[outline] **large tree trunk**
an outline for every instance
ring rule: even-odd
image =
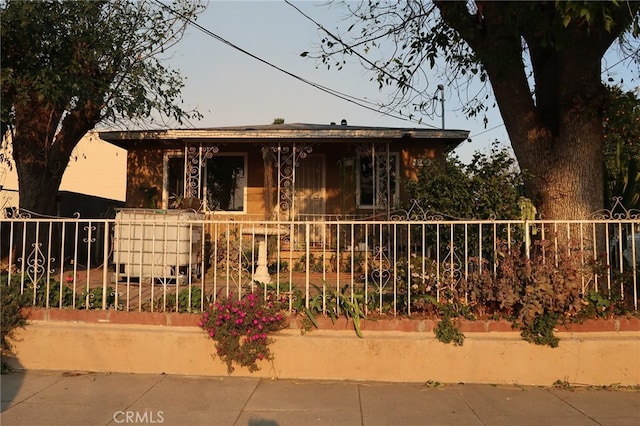
[[[57,215],[57,197],[62,178],[73,150],[84,135],[90,130],[94,128],[100,117],[100,109],[91,102],[86,102],[82,108],[68,112],[60,122],[64,109],[49,105],[42,105],[36,100],[31,100],[28,107],[22,107],[16,115],[16,121],[12,136],[13,156],[18,177],[19,195],[19,209],[41,215]],[[42,119],[49,116],[49,120]]]
[[[16,169],[18,177],[19,189],[19,207],[21,211],[39,215],[56,216],[58,212],[57,205],[57,197],[63,174],[68,162],[68,157],[66,162],[47,158],[34,158],[36,154],[30,153],[26,153],[16,159]],[[18,137],[14,139],[14,144],[21,144],[25,147],[29,145],[28,141],[23,142]],[[27,159],[23,159],[25,156],[31,157]]]
[[[57,197],[62,178],[74,148],[87,131],[94,127],[99,116],[99,109],[93,107],[89,101],[82,110],[76,110],[67,114],[58,126],[63,110],[56,110],[49,105],[42,105],[36,100],[32,100],[29,104],[31,108],[23,108],[16,116],[16,122],[12,135],[13,156],[18,177],[20,213],[32,216],[58,216]],[[14,254],[23,262],[29,276],[35,281],[47,272],[62,265],[59,242],[61,229],[60,225],[44,222],[16,223],[14,241]],[[42,120],[47,116],[51,120]]]
[[[476,15],[470,16],[465,2],[436,1],[443,19],[466,40],[487,72],[513,148],[521,168],[528,174],[525,183],[526,194],[535,204],[541,217],[545,219],[585,219],[604,207],[602,112],[605,91],[601,81],[601,58],[618,34],[605,28],[571,23],[562,38],[552,39],[554,26],[560,25],[562,19],[554,2],[526,3],[483,2]],[[526,44],[533,69],[533,88],[529,87],[527,69],[523,60],[523,39]],[[531,19],[535,4],[537,21],[520,26],[516,23]]]
[[[531,143],[531,134],[536,132],[536,127],[529,128],[525,139],[516,136],[511,143],[518,152],[524,152],[518,157],[522,167],[533,174],[527,181],[527,192],[537,205],[542,218],[586,219],[604,207],[603,150],[603,107],[605,100],[605,89],[601,82],[601,57],[605,49],[602,44],[589,39],[576,37],[564,50],[556,52],[554,60],[550,61],[533,56],[538,73],[549,77],[536,78],[537,116],[539,121],[546,129],[545,135],[549,135],[543,156],[528,156],[526,146]],[[550,86],[554,89],[549,100],[543,97],[542,93],[550,91]],[[550,118],[545,118],[548,110],[554,111]],[[544,48],[535,45],[531,50],[536,51]],[[542,69],[551,68],[550,72]]]
[[[525,192],[534,202],[542,219],[581,219],[590,217],[604,206],[604,187],[603,174],[601,120],[584,111],[574,111],[561,114],[561,131],[553,137],[549,147],[542,152],[531,153],[527,146],[531,143],[531,139],[513,138],[512,143],[515,152],[521,153],[518,157],[521,168],[531,175],[526,179]]]
[[[552,60],[546,60],[538,66],[538,75],[542,75],[536,81],[536,104],[530,109],[527,100],[518,101],[518,97],[530,97],[529,93],[513,91],[513,78],[497,70],[492,74],[492,82],[504,121],[521,168],[527,173],[525,189],[527,195],[537,207],[539,216],[544,219],[582,219],[590,217],[604,206],[602,107],[604,100],[604,90],[600,78],[600,59],[583,54],[581,58],[565,53]],[[549,79],[543,77],[549,71],[540,68],[551,68],[553,77]]]

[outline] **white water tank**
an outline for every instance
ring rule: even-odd
[[[165,283],[184,283],[189,274],[195,274],[202,260],[203,215],[190,210],[121,209],[120,209],[116,211],[114,247],[114,261],[119,279],[136,279],[140,281],[147,281]]]

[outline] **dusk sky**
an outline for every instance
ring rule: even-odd
[[[198,109],[204,116],[203,120],[191,124],[196,127],[270,124],[274,118],[283,118],[288,122],[326,124],[344,119],[354,125],[404,127],[442,127],[439,105],[436,116],[423,118],[423,124],[395,118],[401,115],[396,111],[389,116],[367,109],[321,91],[295,78],[291,74],[356,98],[380,104],[387,99],[369,73],[357,62],[348,63],[342,70],[329,69],[315,60],[299,56],[304,51],[317,51],[318,43],[326,34],[293,7],[282,1],[210,1],[206,11],[197,19],[197,24],[224,40],[217,39],[194,27],[189,29],[185,37],[171,54],[168,63],[187,78],[184,93],[185,107]],[[486,113],[487,123],[483,123],[485,114],[469,119],[460,111],[465,95],[447,87],[445,91],[445,128],[470,130],[471,143],[463,143],[455,152],[466,162],[477,149],[486,152],[494,139],[508,144],[508,137],[498,109],[494,107]],[[339,27],[345,30],[344,10],[318,2],[298,1],[293,4],[315,21],[332,31]],[[624,86],[629,90],[639,85],[627,71],[628,62],[622,62],[612,67],[620,58],[614,52],[603,63],[603,68],[617,80],[624,78]],[[442,76],[430,75],[429,86],[434,88],[445,80]],[[245,54],[228,45],[225,41],[243,49]],[[286,71],[282,72],[264,63],[265,61]],[[264,61],[253,58],[249,53]]]
[[[396,118],[401,115],[396,111],[389,116],[357,105],[324,92],[299,80],[304,79],[366,102],[381,103],[388,98],[378,90],[378,83],[370,81],[372,76],[357,62],[348,63],[342,70],[330,69],[312,59],[300,57],[303,51],[315,51],[324,33],[293,7],[282,1],[210,1],[196,23],[221,39],[217,39],[193,26],[189,28],[183,40],[170,52],[166,53],[166,64],[181,73],[186,79],[183,95],[185,109],[198,109],[205,117],[189,124],[193,127],[208,127],[269,124],[276,118],[283,118],[289,123],[327,124],[345,119],[352,125],[402,127],[442,127],[439,105],[433,118],[424,117],[422,124]],[[75,151],[61,188],[87,193],[94,179],[81,178],[88,171],[102,183],[99,196],[124,198],[124,175],[116,170],[124,169],[124,153],[112,146],[98,148],[98,154],[82,145]],[[492,142],[496,140],[508,145],[508,137],[497,107],[489,109],[485,128],[484,115],[467,119],[460,111],[464,95],[451,88],[445,88],[445,128],[469,130],[472,143],[465,142],[454,152],[467,162],[475,151],[487,152]],[[294,5],[329,30],[348,27],[343,21],[344,11],[319,2],[297,1]],[[617,81],[624,78],[624,89],[630,90],[640,85],[627,69],[629,62],[620,62],[618,53],[612,53],[603,60],[604,80],[611,76]],[[12,172],[3,177],[5,188],[18,187]],[[431,75],[430,88],[444,82],[443,76]],[[243,49],[246,54],[228,45],[225,41]],[[114,167],[104,167],[109,157]],[[80,181],[84,187],[76,188]]]
[[[362,107],[319,90],[192,27],[170,57],[169,64],[187,78],[184,92],[185,106],[198,109],[204,116],[203,120],[191,124],[200,127],[269,124],[276,118],[284,118],[287,123],[306,123],[327,124],[345,119],[352,125],[403,127],[442,127],[439,104],[436,117],[423,117],[423,124],[397,118],[401,115],[396,111],[390,116]],[[299,77],[359,99],[380,103],[387,99],[384,93],[379,92],[377,83],[369,80],[372,76],[358,62],[349,63],[341,70],[327,68],[313,59],[300,57],[301,52],[317,50],[317,46],[324,34],[309,20],[284,1],[212,1],[196,23],[218,36],[269,63]],[[498,111],[494,109],[487,114],[487,129],[498,127],[486,133],[483,118],[467,119],[458,111],[462,105],[457,101],[457,94],[447,89],[445,95],[445,128],[470,130],[472,136],[482,133],[472,144],[464,143],[463,149],[470,152],[488,145],[495,139],[506,141],[507,136]],[[331,30],[338,26],[346,27],[340,21],[345,14],[342,10],[315,2],[303,1],[294,4],[316,21]],[[442,81],[435,75],[431,84],[434,89]]]

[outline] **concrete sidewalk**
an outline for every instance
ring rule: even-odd
[[[112,425],[125,424],[295,426],[312,425],[529,425],[562,426],[585,425],[640,425],[640,391],[627,389],[611,390],[577,388],[564,389],[521,386],[458,384],[424,384],[286,380],[274,380],[228,377],[208,377],[28,371],[0,376],[2,403],[1,426],[26,425]]]

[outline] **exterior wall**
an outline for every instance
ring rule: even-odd
[[[314,144],[312,153],[323,155],[325,159],[325,213],[329,215],[365,214],[372,209],[358,210],[356,200],[356,152],[355,145],[347,142],[333,144]],[[126,208],[159,208],[162,204],[164,150],[148,145],[129,150],[127,157],[127,191]],[[242,144],[228,144],[219,152],[246,152],[248,156],[248,178],[246,192],[246,215],[257,217],[265,217],[264,180],[264,172],[265,168],[260,144]],[[444,142],[430,141],[426,147],[424,143],[418,145],[416,140],[398,140],[390,144],[390,152],[399,152],[400,166],[400,199],[406,201],[407,197],[403,190],[402,181],[408,179],[415,179],[418,172],[414,159],[434,159],[447,148]],[[277,194],[275,189],[272,195],[274,209],[277,205]],[[277,187],[279,176],[274,176],[273,184]],[[303,163],[305,159],[301,158],[298,163]]]
[[[70,161],[65,170],[60,186],[60,191],[82,194],[117,201],[125,201],[126,173],[126,151],[123,149],[99,139],[97,131],[89,131],[82,138],[72,152]],[[0,162],[0,209],[9,208],[17,208],[19,204],[18,189],[18,179],[15,165],[11,154],[12,148],[11,137],[6,139],[6,145],[0,147],[0,152],[4,152],[10,162]]]
[[[159,150],[130,150],[127,155],[127,180],[126,207],[145,208],[159,208],[161,201],[163,182],[163,151]]]
[[[561,340],[559,349],[533,345],[522,340],[518,332],[510,331],[510,324],[485,322],[470,323],[463,327],[466,337],[463,346],[446,345],[436,340],[432,332],[436,322],[429,320],[397,320],[364,323],[363,338],[358,338],[343,319],[327,329],[315,330],[302,334],[294,320],[290,329],[277,333],[272,348],[274,355],[273,363],[263,362],[255,374],[238,367],[233,375],[293,379],[338,379],[407,382],[423,382],[517,384],[550,386],[557,380],[590,385],[640,385],[640,328],[637,320],[596,321],[588,326],[578,325],[575,331],[567,330],[557,333]],[[41,317],[17,332],[13,344],[17,358],[12,361],[14,366],[25,369],[58,370],[223,376],[227,374],[226,366],[212,355],[215,346],[198,327],[192,326],[198,319],[197,314],[125,313],[102,311],[36,311],[32,317]]]
[[[264,173],[265,167],[261,152],[260,147],[256,146],[246,146],[238,148],[236,152],[242,152],[244,151],[248,153],[248,168],[247,197],[246,214],[251,215],[258,215],[262,216],[265,214],[264,185]]]

